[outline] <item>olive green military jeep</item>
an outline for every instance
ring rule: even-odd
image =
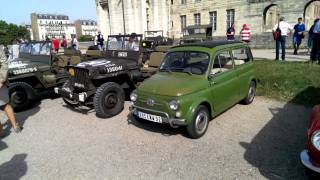
[[[75,51],[70,49],[66,49],[63,54],[58,54],[52,53],[51,48],[52,47],[51,42],[42,41],[38,42],[22,43],[19,48],[19,57],[9,63],[8,80],[9,93],[12,106],[17,110],[23,110],[29,107],[34,102],[35,98],[40,92],[62,85],[68,78],[67,67],[68,65],[77,64],[81,62],[100,57],[103,56],[101,52],[94,49],[90,49],[87,51],[87,55],[82,55],[80,51]]]
[[[249,47],[240,42],[220,41],[214,42],[206,42],[195,44],[187,44],[171,48],[164,58],[158,72],[153,76],[142,83],[130,96],[133,105],[129,108],[134,117],[140,120],[146,120],[158,123],[166,123],[173,127],[186,126],[187,131],[191,138],[199,138],[205,134],[210,120],[239,102],[249,104],[254,100],[257,82],[254,73],[253,58]]]

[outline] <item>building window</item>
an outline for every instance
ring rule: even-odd
[[[198,14],[194,14],[194,25],[200,25],[201,23],[201,18],[200,13],[196,13]]]
[[[186,15],[182,15],[181,17],[180,15],[181,23],[181,32],[183,32],[186,27]]]
[[[235,14],[235,10],[233,9],[229,9],[228,11],[227,9],[227,13],[226,26],[227,26],[226,29],[227,29],[233,25],[234,24]]]
[[[187,0],[181,0],[181,4],[186,4],[187,2]]]
[[[212,25],[213,29],[213,31],[216,31],[217,29],[217,11],[212,11],[214,12],[209,12],[209,17],[210,21],[209,24]]]

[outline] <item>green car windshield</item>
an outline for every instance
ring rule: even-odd
[[[166,55],[160,67],[160,71],[165,72],[163,71],[172,72],[178,72],[192,74],[196,74],[200,75],[206,73],[209,63],[209,56],[207,53],[201,52],[180,51],[179,51],[175,52],[171,52]]]

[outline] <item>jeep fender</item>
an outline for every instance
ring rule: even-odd
[[[29,79],[33,78],[34,79],[43,87],[45,87],[42,81],[38,78],[36,74],[32,73],[28,73],[30,74],[25,74],[17,76],[11,77],[8,78],[9,83],[22,82],[26,82],[24,83],[30,84],[30,82],[28,82],[28,78]]]

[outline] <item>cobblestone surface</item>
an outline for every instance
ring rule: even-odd
[[[123,112],[117,116],[109,119],[98,119],[93,110],[72,110],[66,107],[61,99],[45,99],[36,107],[30,110],[18,113],[17,117],[24,128],[21,134],[12,133],[7,137],[0,140],[0,179],[93,179],[247,179],[306,179],[305,170],[299,159],[299,153],[305,147],[306,133],[308,121],[309,108],[284,103],[258,97],[251,106],[237,105],[211,121],[206,135],[200,139],[194,140],[187,138],[183,128],[173,129],[165,125],[151,123],[147,122],[143,123],[132,120],[128,114],[128,101]]]

